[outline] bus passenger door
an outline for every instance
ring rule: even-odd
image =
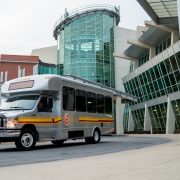
[[[53,98],[51,97],[42,96],[38,104],[37,111],[37,118],[36,116],[38,126],[37,127],[39,134],[40,138],[50,138],[54,137],[55,132],[54,131],[54,121],[53,104]]]

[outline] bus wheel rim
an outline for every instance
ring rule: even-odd
[[[99,135],[98,131],[94,131],[94,139],[96,143],[99,139]]]
[[[22,135],[21,139],[21,143],[23,146],[24,147],[28,148],[32,146],[34,139],[33,141],[33,137],[30,133],[26,133]]]

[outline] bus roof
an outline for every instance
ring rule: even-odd
[[[110,93],[115,96],[120,96],[124,99],[130,100],[133,101],[137,101],[137,99],[136,97],[120,91],[114,89],[109,87],[104,86],[98,83],[94,82],[81,78],[74,76],[64,76],[48,74],[44,74],[46,75],[34,75],[18,78],[8,81],[7,81],[2,85],[1,89],[1,93],[4,94],[18,93],[21,92],[21,93],[30,92],[50,91],[55,91],[57,92],[61,91],[61,80],[62,80],[66,81],[85,86],[94,88],[101,89]]]

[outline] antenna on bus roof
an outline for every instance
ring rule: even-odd
[[[105,88],[105,89],[113,91],[115,96],[121,96],[121,97],[129,99],[133,101],[137,101],[137,97],[121,91],[115,89],[101,84],[93,81],[88,80],[84,78],[79,77],[74,75],[68,74],[62,76],[67,77],[75,80],[79,80],[83,82],[84,83],[85,83],[98,86],[98,87]]]

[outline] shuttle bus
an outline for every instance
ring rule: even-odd
[[[87,143],[98,143],[101,139],[101,135],[112,133],[114,130],[114,106],[113,99],[114,91],[102,87],[96,84],[97,83],[91,84],[89,81],[72,77],[55,75],[33,75],[31,76],[23,77],[8,81],[3,84],[1,90],[1,96],[3,100],[0,109],[0,142],[15,142],[16,148],[23,150],[29,150],[35,147],[37,141],[48,140],[55,144],[63,144],[63,142],[69,139],[75,139],[84,138]]]

